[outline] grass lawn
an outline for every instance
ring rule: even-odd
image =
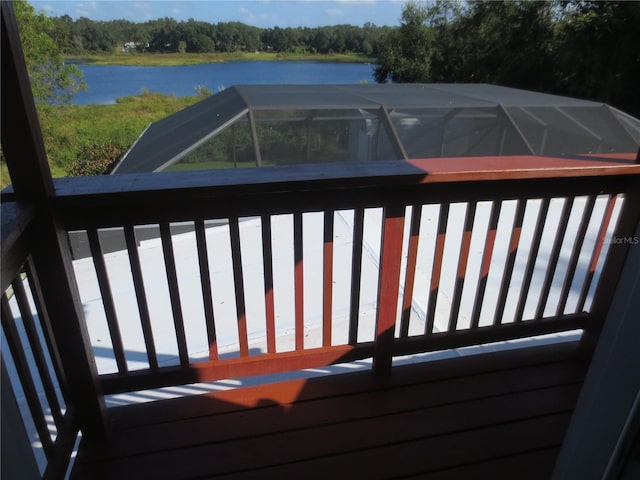
[[[176,66],[209,63],[216,63],[236,61],[307,61],[353,63],[372,63],[375,59],[354,54],[335,54],[331,55],[311,54],[295,54],[268,52],[240,52],[236,53],[205,53],[201,54],[179,53],[148,53],[144,54],[134,53],[121,53],[109,55],[87,55],[75,60],[100,65],[124,65],[147,66]]]

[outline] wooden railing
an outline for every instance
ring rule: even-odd
[[[516,157],[512,158],[428,160],[357,165],[307,166],[200,174],[120,176],[91,179],[61,179],[56,182],[57,208],[66,230],[86,235],[93,261],[87,267],[98,283],[84,299],[92,301],[92,323],[105,322],[93,341],[105,394],[303,369],[373,357],[376,372],[388,371],[394,356],[588,328],[602,320],[595,289],[600,282],[615,283],[619,267],[602,265],[611,238],[627,237],[636,223],[638,167],[619,159],[602,158],[564,159]],[[140,257],[150,250],[135,237],[142,227],[156,229],[155,256]],[[172,225],[179,222],[193,231],[181,235],[190,253],[176,256],[178,237],[172,237]],[[123,252],[104,254],[101,239],[106,232],[120,237]],[[134,324],[141,339],[132,350],[129,336]],[[215,271],[217,261],[228,262],[226,279]],[[117,262],[125,262],[125,277],[113,272]],[[342,241],[347,234],[350,245],[336,244],[338,226]],[[247,265],[247,256],[259,257],[259,265]],[[190,273],[181,273],[183,262],[192,262]],[[81,292],[87,284],[86,272],[79,277]],[[221,341],[221,331],[233,336]],[[611,253],[625,250],[618,244]],[[159,290],[152,283],[165,283]]]
[[[0,299],[2,338],[3,387],[12,390],[30,442],[33,447],[33,455],[42,477],[51,479],[64,478],[79,431],[79,424],[69,392],[65,371],[60,360],[60,353],[52,332],[53,326],[41,293],[37,270],[30,254],[26,232],[30,229],[35,212],[10,203],[2,206],[3,224],[2,241],[2,294]],[[28,463],[28,458],[17,458],[18,462]],[[11,438],[11,442],[19,442],[18,438]],[[3,400],[3,408],[10,408]]]

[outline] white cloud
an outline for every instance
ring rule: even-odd
[[[325,9],[324,12],[329,16],[334,17],[338,17],[343,15],[343,11],[340,9]]]
[[[136,13],[131,14],[135,18],[141,17],[143,19],[148,20],[154,18],[158,18],[154,14],[152,6],[149,1],[135,1],[131,6],[132,10]]]
[[[36,9],[37,12],[43,12],[48,16],[55,16],[55,11],[54,7],[50,4],[41,4],[43,5],[38,5]]]
[[[98,8],[96,0],[91,2],[78,2],[75,6],[75,12],[78,17],[86,17],[91,18],[94,13]]]

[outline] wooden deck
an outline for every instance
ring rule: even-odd
[[[574,343],[498,352],[396,367],[388,377],[374,376],[370,371],[283,382],[216,393],[114,408],[110,410],[113,430],[110,447],[81,444],[71,479],[166,479],[219,478],[229,479],[398,478],[445,479],[471,478],[538,479],[549,478],[588,366],[576,357]]]

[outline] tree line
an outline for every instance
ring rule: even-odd
[[[164,18],[138,23],[125,20],[97,21],[82,17],[75,20],[68,15],[51,18],[46,32],[65,56],[93,53],[112,53],[126,48],[137,52],[175,52],[192,53],[269,51],[287,53],[347,53],[360,54],[377,60],[376,82],[460,82],[489,83],[568,95],[606,102],[635,115],[640,115],[640,89],[638,85],[640,66],[640,2],[572,0],[531,1],[525,0],[460,2],[456,0],[410,1],[404,5],[399,27],[377,26],[369,22],[362,26],[342,25],[315,27],[260,28],[237,22],[209,23],[192,19],[186,21]]]
[[[210,23],[196,20],[178,21],[172,18],[162,18],[142,23],[136,23],[125,20],[97,21],[82,17],[75,20],[67,15],[52,18],[52,28],[48,33],[60,47],[64,55],[80,55],[90,53],[111,53],[124,49],[129,51],[163,53],[174,52],[187,53],[240,52],[269,51],[288,53],[310,53],[329,54],[349,53],[376,56],[379,37],[391,27],[379,27],[367,22],[364,26],[342,25],[315,27],[260,28],[237,22]]]
[[[378,82],[453,82],[488,83],[578,97],[608,103],[632,115],[640,115],[640,2],[559,0],[549,1],[487,1],[461,2],[445,0],[434,2],[409,2],[403,6],[401,25],[385,33],[381,40],[375,77]]]

